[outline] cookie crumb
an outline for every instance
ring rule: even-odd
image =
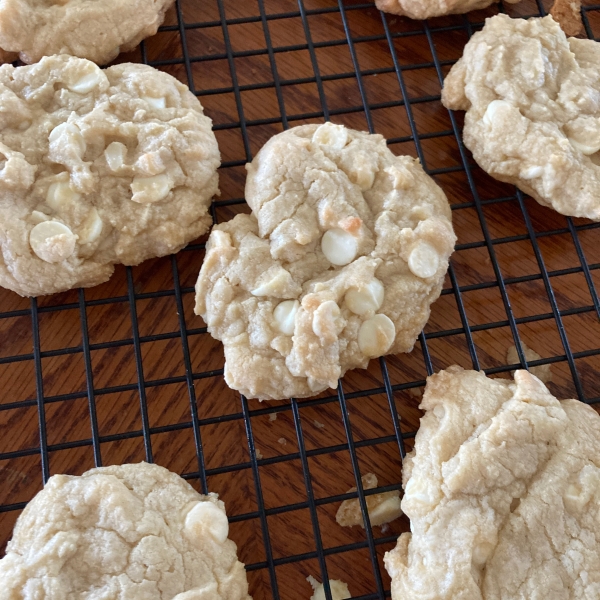
[[[576,36],[583,32],[583,24],[581,14],[581,0],[555,0],[550,12],[555,21],[557,21],[561,28],[567,36]]]
[[[410,388],[407,390],[409,394],[413,396],[413,397],[420,398],[422,397],[422,392],[421,388],[417,387],[412,387],[414,388]]]
[[[323,429],[325,428],[325,424],[322,423],[315,419],[313,422],[316,428],[317,427],[319,429]]]
[[[286,438],[282,437],[278,439],[278,443],[285,446],[287,443],[287,442]]]
[[[258,448],[255,448],[255,454],[257,459],[260,460],[264,458],[264,457]]]
[[[269,414],[269,421],[273,422],[274,421],[277,419],[277,413],[274,412]]]
[[[552,381],[551,365],[549,364],[532,367],[528,370],[545,384]],[[527,362],[538,360],[542,358],[538,353],[531,349],[522,341],[521,344]],[[507,364],[515,364],[520,363],[516,347],[514,346],[509,347],[507,351],[506,358]],[[511,374],[514,376],[514,370]]]
[[[329,580],[332,600],[344,600],[351,597],[347,584],[340,580]],[[326,597],[323,584],[310,575],[306,578],[312,587],[314,592],[310,599],[311,600],[325,600]]]
[[[369,515],[369,519],[372,526],[380,526],[388,523],[403,515],[400,506],[399,490],[395,490],[365,497]],[[354,498],[342,502],[336,514],[336,520],[338,524],[344,527],[351,527],[355,525],[359,525],[364,528],[364,523],[360,503],[358,498]],[[368,473],[361,478],[364,490],[376,488],[378,484],[377,477],[372,473]],[[353,487],[346,493],[356,492],[357,488]]]

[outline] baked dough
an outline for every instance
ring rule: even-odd
[[[29,503],[18,520],[5,557],[0,562],[0,597],[4,600],[30,599],[63,600],[70,598],[168,600],[250,600],[244,565],[237,560],[235,543],[228,539],[228,522],[223,504],[214,493],[203,497],[180,477],[159,466],[142,463],[93,469],[78,477],[59,475],[51,477],[43,490]]]
[[[0,66],[0,263],[0,285],[28,297],[95,285],[109,279],[116,262],[134,266],[147,258],[172,254],[207,231],[212,222],[208,210],[213,195],[218,192],[219,151],[209,118],[204,116],[201,105],[189,89],[170,76],[145,65],[123,64],[102,70],[89,61],[63,55],[43,58],[37,65],[16,68],[11,65]]]
[[[366,368],[369,359],[392,353],[409,352],[429,316],[430,304],[438,298],[455,240],[448,201],[442,191],[413,158],[393,156],[382,136],[363,133],[330,123],[297,127],[273,137],[247,167],[246,199],[253,212],[213,227],[196,287],[196,314],[202,315],[212,336],[222,341],[225,349],[225,378],[228,385],[250,398],[273,399],[311,396],[337,385],[338,379],[349,369]]]
[[[537,378],[525,371],[516,371],[514,381],[487,378],[482,372],[466,371],[456,366],[429,377],[421,407],[426,411],[417,434],[414,451],[405,458],[403,469],[404,496],[401,508],[411,520],[411,533],[402,534],[395,549],[385,555],[385,564],[392,577],[392,599],[447,600],[519,600],[543,599],[586,600],[600,597],[600,417],[591,407],[574,400],[557,401]]]
[[[391,491],[365,496],[371,526],[382,526],[402,516],[401,503],[398,490]],[[359,524],[364,530],[365,527],[360,502],[358,498],[344,500],[336,513],[336,522],[343,527],[352,527]],[[364,490],[373,489],[378,486],[378,480],[375,474],[368,473],[361,477],[362,486]],[[357,488],[352,486],[347,493],[356,492]]]
[[[487,19],[482,31],[474,34],[466,46],[462,58],[455,64],[444,82],[442,101],[447,108],[466,111],[463,139],[479,165],[494,178],[514,184],[541,204],[552,208],[564,215],[600,220],[600,55],[600,43],[590,40],[567,38],[553,18],[512,19],[503,14]]]
[[[550,12],[552,16],[559,24],[567,36],[576,36],[583,32],[584,28],[581,12],[581,0],[555,0]]]
[[[486,8],[499,0],[375,0],[377,7],[382,11],[409,17],[420,20],[432,17],[442,16],[450,14],[460,14],[476,10]],[[516,3],[521,0],[505,0],[509,3]]]
[[[64,53],[93,61],[101,65],[110,62],[120,53],[132,50],[144,39],[155,34],[164,20],[166,12],[175,0],[1,0],[0,5],[0,49],[19,54],[22,61],[29,64],[37,62],[44,56]]]

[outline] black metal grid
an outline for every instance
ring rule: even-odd
[[[1,439],[8,437],[11,411],[37,408],[39,445],[15,450],[2,446],[0,465],[28,456],[39,456],[44,483],[53,472],[50,459],[54,453],[92,447],[94,464],[104,465],[103,448],[108,443],[131,439],[142,440],[145,460],[154,461],[153,436],[191,430],[195,455],[195,467],[182,474],[203,492],[212,491],[209,477],[250,472],[255,495],[255,510],[230,516],[231,524],[254,520],[259,523],[265,554],[246,565],[249,572],[266,571],[269,591],[264,597],[287,598],[277,568],[316,559],[320,578],[327,582],[330,571],[327,558],[366,549],[373,575],[370,591],[359,596],[362,600],[389,597],[389,588],[377,551],[394,545],[397,535],[378,535],[368,524],[362,540],[332,547],[325,543],[318,509],[357,496],[367,524],[366,495],[400,488],[400,468],[394,483],[366,491],[361,487],[359,449],[395,444],[398,460],[406,455],[405,445],[414,435],[414,428],[406,428],[399,414],[398,394],[424,386],[423,377],[395,383],[389,372],[389,361],[382,357],[375,366],[380,384],[353,391],[341,380],[336,394],[263,406],[240,397],[237,410],[204,418],[199,412],[203,399],[197,397],[197,381],[222,377],[222,369],[195,370],[190,342],[198,336],[208,336],[205,328],[187,318],[186,302],[193,294],[192,285],[182,285],[178,257],[161,259],[169,264],[173,285],[144,293],[136,290],[135,269],[125,268],[126,292],[92,299],[84,289],[55,304],[32,299],[27,306],[0,312],[0,323],[19,318],[30,319],[32,352],[0,354],[0,367],[15,368],[20,363],[33,363],[35,394],[25,398],[13,397],[9,370],[5,370],[4,401],[0,406]],[[406,113],[409,129],[406,135],[387,136],[392,147],[411,144],[425,169],[433,176],[463,173],[468,193],[462,202],[453,202],[453,211],[472,210],[483,239],[458,243],[443,294],[454,300],[461,325],[421,333],[414,354],[421,351],[425,375],[439,367],[429,348],[434,341],[463,335],[470,366],[490,374],[507,373],[518,365],[487,365],[475,336],[507,328],[517,347],[522,368],[554,363],[567,366],[566,385],[582,400],[592,404],[600,402],[600,393],[588,392],[582,379],[580,361],[600,356],[600,342],[576,352],[564,320],[590,314],[600,319],[600,302],[597,290],[600,262],[589,262],[581,237],[599,229],[600,224],[566,218],[548,228],[537,217],[537,208],[516,189],[498,197],[486,198],[470,154],[460,142],[460,115],[449,113],[449,128],[423,132],[415,115],[418,106],[439,101],[439,94],[414,94],[406,80],[411,71],[431,69],[440,84],[454,59],[439,58],[439,40],[458,32],[469,36],[482,26],[481,13],[397,27],[398,18],[380,13],[378,33],[356,35],[351,22],[364,11],[374,12],[372,4],[344,0],[256,0],[244,8],[228,0],[203,0],[213,8],[214,19],[190,23],[186,9],[195,2],[177,0],[173,24],[163,26],[158,35],[179,36],[181,55],[151,57],[142,43],[139,59],[181,77],[205,104],[212,97],[232,96],[236,114],[235,120],[215,120],[215,132],[235,132],[241,140],[241,157],[225,157],[222,172],[241,167],[253,157],[252,128],[274,126],[276,131],[308,121],[361,115],[368,130],[377,131],[376,111],[401,107]],[[244,423],[248,446],[248,460],[218,467],[208,467],[203,435],[207,427],[233,422]],[[315,550],[277,557],[273,550],[269,518],[308,509]],[[305,498],[301,501],[273,508],[265,507],[261,468],[299,461]],[[315,493],[310,460],[347,451],[358,492],[321,496]],[[46,413],[53,404],[74,402],[87,399],[91,434],[83,439],[50,443]],[[141,427],[122,433],[102,434],[97,413],[98,398],[127,391],[138,395]],[[290,416],[298,451],[259,459],[255,420],[273,413]],[[151,425],[147,397],[150,390],[179,383],[187,389],[190,419],[167,425]],[[355,411],[348,406],[353,400],[385,395],[392,432],[356,441],[352,422]],[[338,406],[345,442],[309,448],[306,442],[306,420],[301,416],[308,408]],[[136,380],[127,384],[97,385],[92,353],[121,348],[134,352]],[[43,361],[58,357],[81,357],[84,363],[85,385],[81,390],[46,394]],[[88,322],[91,309],[120,305],[128,308],[132,336],[99,342],[90,339]],[[54,318],[62,311],[74,311],[80,327],[81,343],[44,351],[40,338],[40,318],[47,313]],[[541,322],[553,323],[560,341],[560,352],[528,364],[520,347],[520,327]],[[183,374],[149,379],[146,373],[144,347],[173,339],[181,344]],[[179,329],[165,333],[141,335],[138,316],[140,302],[164,298],[173,299]],[[509,285],[541,283],[550,310],[518,317],[511,303]],[[493,279],[463,284],[457,270],[458,253],[482,249],[489,256]],[[525,241],[539,272],[507,276],[497,254],[503,247]],[[473,324],[465,295],[492,289],[498,291],[503,317]],[[562,308],[555,292],[555,282],[570,275],[582,275],[591,301],[581,305]],[[489,223],[491,212],[508,203],[523,216],[524,231],[496,237]],[[560,239],[573,250],[577,259],[568,267],[548,269],[541,243],[545,238]],[[248,119],[244,93],[273,90],[279,115]],[[456,139],[460,165],[434,166],[424,147],[428,140]],[[286,89],[305,85],[315,86],[320,109],[303,112],[289,111]],[[355,81],[360,103],[332,108],[325,87],[328,82]],[[289,78],[280,76],[280,55],[307,51],[312,71],[310,76]],[[271,75],[267,80],[241,83],[238,59],[266,56]],[[374,42],[388,45],[391,66],[362,69],[359,46]],[[323,73],[320,53],[340,46],[348,49],[353,70],[339,73]],[[394,76],[398,90],[397,99],[378,102],[370,101],[367,79],[387,75]],[[259,25],[265,42],[264,47],[239,50],[232,44],[232,28]],[[278,23],[296,21],[305,41],[287,45],[273,43],[272,28]],[[315,41],[312,31],[316,20],[332,16],[341,21],[344,37]],[[189,38],[209,30],[221,32],[223,45],[195,55]],[[415,39],[426,39],[432,60],[413,63],[397,50]],[[221,84],[205,88],[197,83],[205,66],[220,62],[226,63]],[[212,205],[215,222],[222,210],[236,210],[245,204],[241,196],[228,192]],[[583,12],[587,36],[594,38],[593,19],[600,10],[600,5],[586,5]],[[525,1],[520,16],[545,14],[547,5]],[[19,512],[27,502],[7,501],[0,506],[0,515]],[[205,244],[198,243],[185,249],[200,261]],[[353,589],[352,572],[344,578]],[[11,341],[0,339],[0,348]]]

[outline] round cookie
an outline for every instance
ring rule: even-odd
[[[201,105],[187,87],[166,74],[144,65],[124,64],[102,70],[89,61],[63,55],[45,58],[36,65],[15,68],[10,65],[0,66],[0,159],[0,285],[27,297],[95,285],[109,279],[117,262],[133,266],[148,258],[174,253],[204,233],[212,223],[208,210],[213,195],[218,192],[219,151],[209,118],[204,116]]]
[[[225,379],[229,386],[252,398],[271,399],[312,396],[328,388],[336,388],[338,379],[349,369],[366,368],[369,360],[386,354],[410,351],[429,316],[431,303],[438,298],[455,241],[448,202],[443,192],[412,157],[394,157],[381,135],[371,135],[328,123],[296,127],[272,138],[247,167],[246,198],[253,215],[238,215],[231,221],[214,227],[207,245],[206,255],[196,287],[196,313],[202,315],[212,336],[223,342],[225,351]]]
[[[155,34],[164,20],[166,12],[175,0],[1,0],[0,5],[0,49],[19,54],[22,61],[29,64],[37,62],[44,56],[64,53],[93,61],[101,65],[112,61],[119,53],[131,51],[144,39]]]
[[[421,20],[433,17],[451,14],[460,14],[476,10],[485,8],[499,0],[375,0],[377,7],[382,11],[409,17],[409,18]],[[521,0],[505,0],[509,3],[516,3]]]
[[[392,580],[392,599],[418,598],[422,600],[529,600],[536,598],[583,600],[600,596],[600,417],[591,407],[574,400],[558,401],[538,379],[526,371],[516,371],[514,381],[487,378],[483,372],[466,371],[456,366],[429,377],[421,406],[426,412],[416,437],[414,450],[404,459],[402,511],[411,519],[411,533],[402,533],[395,549],[385,555],[385,563]]]
[[[600,69],[600,43],[590,40],[568,38],[551,16],[526,20],[510,18],[501,14],[486,20],[483,30],[473,35],[465,48],[463,56],[453,67],[444,83],[442,101],[447,108],[466,111],[463,138],[478,164],[496,179],[514,184],[541,204],[552,208],[564,215],[600,220]]]
[[[17,521],[4,558],[0,560],[0,578],[3,598],[43,598],[49,600],[72,598],[135,598],[147,600],[250,600],[244,565],[237,560],[235,543],[228,539],[228,522],[223,502],[214,494],[202,496],[180,477],[157,465],[141,463],[93,469],[79,477],[60,475],[51,477],[44,488],[27,506]]]

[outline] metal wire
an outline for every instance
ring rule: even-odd
[[[257,510],[230,516],[232,524],[258,518],[266,557],[247,565],[248,572],[266,570],[273,599],[281,598],[277,567],[312,559],[317,560],[327,599],[331,600],[327,558],[356,550],[369,551],[375,589],[362,600],[390,597],[379,566],[377,547],[395,542],[395,536],[376,536],[370,525],[365,499],[372,494],[401,488],[400,483],[368,490],[363,489],[357,450],[392,443],[397,446],[399,463],[406,453],[405,443],[416,435],[401,424],[394,395],[425,385],[423,379],[393,384],[385,357],[378,360],[383,385],[349,393],[341,380],[336,394],[263,408],[241,397],[237,412],[204,418],[199,415],[195,382],[224,375],[222,369],[194,371],[189,342],[195,336],[208,335],[205,327],[189,328],[185,320],[184,300],[195,290],[181,285],[177,257],[170,258],[174,288],[137,294],[131,267],[126,270],[127,294],[104,299],[86,299],[86,291],[79,290],[77,302],[42,307],[33,299],[28,309],[0,311],[0,320],[21,317],[31,318],[33,352],[0,358],[0,365],[16,365],[24,361],[34,361],[36,397],[0,404],[0,412],[37,406],[40,439],[37,447],[1,452],[0,461],[39,455],[44,483],[51,474],[50,456],[57,451],[91,446],[96,466],[103,465],[103,444],[134,438],[142,439],[147,461],[154,458],[152,439],[156,434],[192,430],[198,471],[182,474],[187,480],[198,480],[202,492],[210,491],[209,477],[242,471],[252,473]],[[484,239],[480,241],[457,244],[456,251],[484,249],[489,255],[495,280],[460,286],[452,263],[449,272],[450,287],[441,292],[455,299],[461,327],[421,333],[418,341],[426,374],[434,373],[434,363],[429,348],[430,341],[458,335],[464,336],[473,369],[483,366],[473,334],[508,327],[517,349],[520,365],[505,365],[484,369],[487,374],[505,373],[519,366],[524,368],[566,362],[580,401],[598,403],[600,397],[586,397],[576,361],[600,355],[600,347],[574,353],[563,322],[566,317],[591,313],[600,319],[600,302],[593,275],[600,270],[600,263],[589,263],[579,236],[584,232],[600,228],[600,223],[578,223],[568,218],[564,228],[537,232],[522,193],[482,200],[474,176],[476,167],[462,142],[458,118],[450,112],[450,130],[419,132],[414,114],[416,105],[439,101],[439,95],[411,96],[406,83],[407,72],[419,69],[434,68],[440,84],[451,61],[439,59],[435,41],[437,35],[464,32],[468,37],[483,26],[466,16],[450,25],[433,21],[409,31],[394,31],[391,15],[381,14],[381,34],[353,37],[350,21],[353,12],[373,9],[372,3],[352,3],[348,0],[326,1],[322,8],[308,8],[303,0],[298,0],[296,10],[279,13],[267,12],[264,0],[257,0],[257,14],[240,18],[228,18],[226,0],[214,0],[218,20],[187,24],[181,1],[176,2],[177,25],[163,26],[160,31],[177,33],[181,41],[181,57],[149,62],[145,44],[141,46],[142,61],[158,68],[183,67],[189,87],[199,98],[232,93],[237,113],[235,121],[215,124],[215,131],[237,130],[242,137],[244,160],[226,160],[221,169],[237,168],[253,158],[248,128],[275,124],[285,129],[308,119],[326,119],[357,113],[363,115],[371,132],[377,129],[373,114],[379,109],[404,107],[411,134],[389,138],[389,144],[412,142],[424,169],[432,175],[464,172],[471,197],[451,207],[455,210],[474,208]],[[366,525],[365,540],[330,548],[323,542],[318,508],[357,496]],[[208,468],[201,433],[209,425],[243,422],[248,442],[249,460],[226,466]],[[305,509],[309,511],[316,550],[275,558],[268,518]],[[261,481],[261,467],[300,460],[307,500],[267,509]],[[315,493],[309,460],[342,451],[349,452],[357,492],[319,498]],[[49,444],[46,407],[59,402],[72,402],[87,398],[91,430],[89,439]],[[123,433],[100,435],[96,404],[104,395],[136,391],[140,403],[141,428]],[[270,413],[291,415],[299,451],[267,458],[259,458],[252,420]],[[362,440],[354,440],[348,401],[385,393],[394,434]],[[151,426],[148,414],[147,390],[169,384],[184,384],[189,397],[190,420],[168,425]],[[96,388],[92,368],[92,352],[130,346],[134,354],[137,382]],[[326,406],[339,406],[346,442],[308,449],[303,428],[303,410]],[[46,395],[44,389],[42,360],[64,356],[82,356],[85,369],[85,391]],[[88,331],[88,311],[95,307],[119,304],[129,306],[132,337],[93,344]],[[67,310],[78,310],[81,327],[81,345],[43,351],[40,342],[40,314],[55,314]],[[519,326],[542,321],[554,321],[565,353],[527,363],[520,343]],[[144,374],[141,345],[180,339],[185,374],[151,379]],[[140,335],[137,304],[142,300],[173,297],[178,315],[178,331],[152,335]],[[506,288],[511,285],[537,281],[542,282],[552,312],[516,317]],[[522,240],[530,242],[540,272],[516,277],[504,277],[496,249]],[[488,288],[497,288],[507,318],[472,326],[463,295]],[[527,233],[499,238],[492,237],[484,209],[510,202],[520,209]],[[582,273],[593,304],[560,310],[552,284],[558,277]],[[539,241],[547,236],[570,235],[578,261],[568,268],[547,270]],[[422,142],[445,137],[457,139],[461,165],[429,169]],[[199,90],[194,87],[193,65],[225,59],[232,85]],[[280,114],[276,117],[247,119],[241,93],[273,88]],[[315,84],[321,109],[290,115],[284,100],[285,88],[305,84]],[[236,59],[267,56],[273,81],[240,85]],[[332,109],[327,104],[326,83],[355,79],[362,104]],[[314,75],[285,80],[278,70],[277,55],[297,51],[307,51]],[[399,92],[397,100],[370,103],[364,78],[387,73],[396,77]],[[396,51],[396,40],[425,36],[433,61],[403,65]],[[221,28],[226,51],[193,56],[189,42],[190,34],[210,28]],[[388,44],[392,65],[388,67],[362,70],[357,45],[368,41]],[[265,48],[235,51],[229,30],[236,25],[260,24],[265,40]],[[347,46],[354,70],[335,74],[321,73],[317,51]],[[274,46],[271,28],[276,22],[299,19],[306,43]],[[311,28],[312,18],[339,14],[345,37],[315,42]],[[213,202],[212,213],[216,223],[218,209],[245,203],[243,198],[227,198]],[[582,10],[587,37],[594,37],[589,17],[600,5],[588,5]],[[23,509],[26,501],[0,505],[0,514]],[[184,252],[203,251],[203,243],[189,246]],[[537,8],[541,15],[545,7],[538,1]]]

